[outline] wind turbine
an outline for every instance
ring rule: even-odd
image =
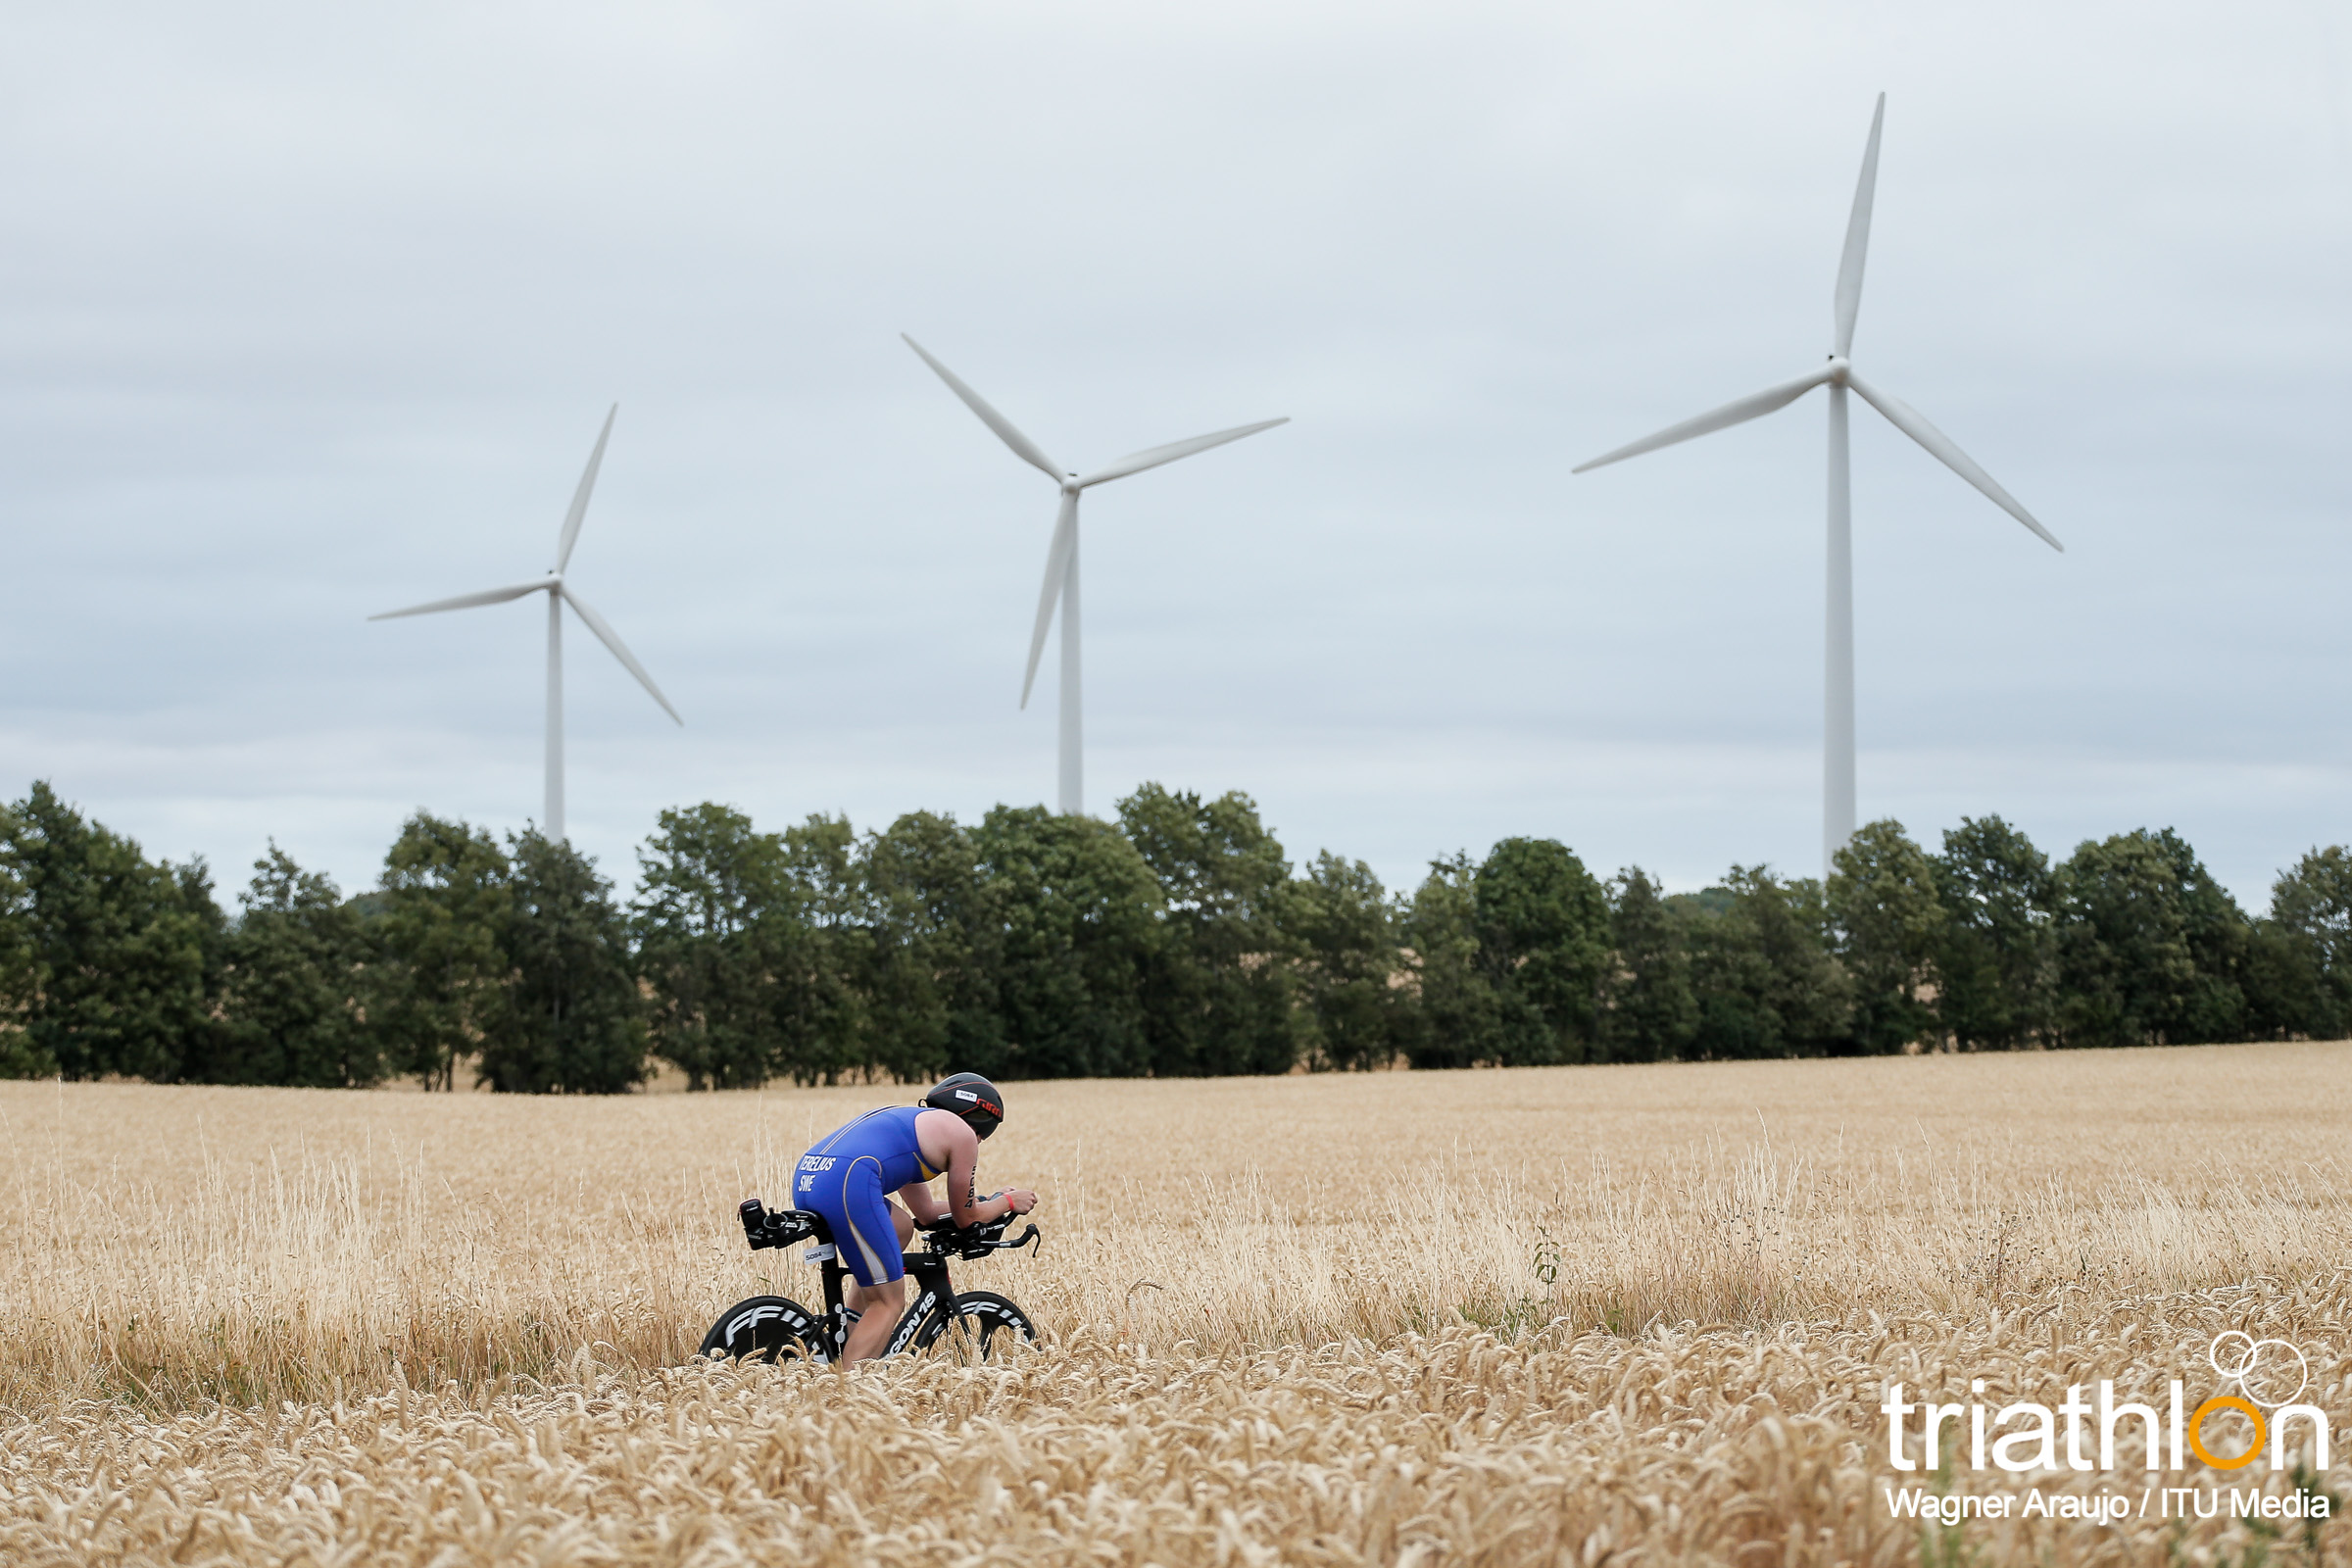
[[[1025,710],[1057,601],[1061,611],[1058,749],[1058,810],[1066,814],[1082,813],[1083,784],[1078,516],[1080,495],[1088,488],[1176,461],[1288,422],[1285,416],[1210,433],[1131,454],[1086,476],[1059,469],[1042,450],[910,336],[901,335],[962,402],[1019,457],[1054,480],[1061,494],[1038,607],[1020,705]]]
[[[1826,656],[1824,824],[1825,876],[1856,826],[1850,485],[1847,391],[1857,394],[1895,426],[2057,551],[2065,547],[1980,466],[1911,407],[1861,377],[1849,361],[1862,285],[1886,98],[1879,94],[1850,217],[1834,297],[1834,341],[1826,366],[1609,452],[1574,468],[1578,473],[1729,427],[1779,410],[1820,385],[1829,387],[1828,455],[1828,544]]]
[[[373,621],[503,603],[540,592],[548,596],[547,667],[545,756],[545,818],[542,830],[550,840],[564,840],[562,609],[567,602],[579,617],[677,723],[684,721],[608,622],[567,584],[564,574],[578,536],[617,409],[614,404],[600,432],[562,527],[553,565],[544,579],[456,597],[369,616]]]

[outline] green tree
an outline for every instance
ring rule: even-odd
[[[1376,875],[1363,860],[1349,861],[1325,850],[1290,887],[1282,917],[1297,961],[1298,1017],[1304,1058],[1316,1069],[1366,1069],[1391,1065],[1403,1048],[1402,991],[1396,982],[1401,967],[1396,911]]]
[[[1152,1064],[1143,1004],[1144,981],[1157,942],[1160,896],[1156,878],[1134,846],[1115,826],[1088,817],[1002,806],[993,808],[973,833],[983,877],[997,888],[1003,934],[998,992],[1004,1029],[1002,1057],[969,1069],[1004,1077],[1138,1076]]]
[[[2269,917],[2249,921],[2239,981],[2245,1004],[2243,1039],[2334,1038],[2342,1034],[2342,1015],[2321,967],[2317,951],[2302,935]]]
[[[865,858],[874,948],[869,1003],[875,1054],[882,1069],[901,1081],[934,1077],[978,1061],[1004,1060],[1006,1039],[997,998],[997,970],[1002,958],[1004,924],[1000,911],[1001,886],[985,879],[973,836],[949,816],[919,811],[902,816],[870,843]]]
[[[1697,1028],[1698,1011],[1682,919],[1657,885],[1638,866],[1620,873],[1612,885],[1613,965],[1605,981],[1598,1033],[1600,1060],[1639,1061],[1679,1058],[1689,1052]]]
[[[379,1043],[361,1018],[361,993],[367,977],[368,936],[358,909],[344,902],[330,878],[304,870],[271,841],[241,900],[243,915],[226,937],[221,1018],[210,1058],[190,1074],[214,1082],[318,1087],[366,1087],[384,1076]]]
[[[2081,845],[2057,874],[2059,901],[2060,1034],[2068,1046],[2101,1046],[2207,1042],[2245,1038],[2250,1020],[2242,984],[2252,936],[2247,921],[2180,838],[2168,829],[2153,833],[2141,830]]]
[[[626,920],[612,897],[612,885],[570,845],[531,830],[512,839],[507,944],[512,966],[509,998],[501,1027],[486,1033],[477,1075],[496,1092],[608,1094],[622,1092],[642,1081],[646,1073],[646,1037],[640,998],[628,949]]]
[[[216,896],[209,866],[202,857],[167,867],[178,894],[179,906],[193,924],[200,960],[201,1016],[191,1020],[183,1039],[181,1076],[192,1081],[220,1081],[209,1077],[207,1064],[220,1054],[225,1023],[223,1001],[232,926]]]
[[[866,999],[871,976],[873,946],[862,846],[846,818],[814,814],[783,834],[784,899],[761,921],[762,950],[769,960],[779,1066],[800,1083],[831,1083],[859,1075],[876,1065]]]
[[[1936,964],[1939,987],[1936,1011],[1960,1050],[2018,1049],[2046,1037],[2053,1026],[2056,1001],[2056,882],[2045,856],[2024,834],[1997,816],[1963,818],[1959,826],[1944,832],[1934,879],[1944,913],[1943,934]]]
[[[2155,835],[2172,862],[2184,906],[2186,932],[2198,978],[2176,1038],[2183,1043],[2244,1041],[2258,1031],[2256,1001],[2249,986],[2253,978],[2255,927],[2229,893],[2215,880],[2188,844],[2169,828]]]
[[[1292,1018],[1292,972],[1281,913],[1291,871],[1280,843],[1262,825],[1252,800],[1235,791],[1211,801],[1148,782],[1118,805],[1120,825],[1159,884],[1162,928],[1146,974],[1145,1014],[1152,1071],[1164,1077],[1287,1072],[1298,1057]]]
[[[1463,1067],[1501,1060],[1505,1046],[1502,1005],[1482,957],[1476,890],[1476,869],[1463,853],[1430,862],[1430,872],[1413,896],[1402,922],[1412,1002],[1405,1032],[1407,1060],[1416,1068]]]
[[[2339,845],[2310,851],[2275,881],[2270,921],[2290,951],[2278,962],[2292,967],[2295,977],[2270,987],[2274,991],[2296,986],[2304,997],[2296,1015],[2282,1020],[2290,1031],[2320,1038],[2341,1038],[2352,1025],[2352,853]]]
[[[409,819],[387,856],[371,927],[381,960],[371,968],[367,1009],[395,1070],[416,1075],[426,1089],[454,1090],[456,1060],[484,1047],[506,1026],[510,965],[506,944],[513,907],[509,859],[489,832],[419,811]]]
[[[58,1072],[57,1062],[32,1044],[27,1027],[41,995],[32,943],[32,916],[27,889],[5,858],[0,858],[0,1079],[43,1077]],[[10,808],[0,806],[0,836],[11,835]]]
[[[1828,905],[1839,937],[1838,954],[1853,985],[1852,1039],[1861,1054],[1894,1054],[1916,1043],[1937,1044],[1943,1028],[1930,998],[1940,988],[1936,960],[1945,944],[1946,913],[1938,897],[1933,860],[1891,818],[1866,824],[1836,852],[1827,890]]]
[[[164,1083],[181,1079],[193,1046],[200,1056],[213,1022],[212,978],[222,921],[200,861],[179,868],[147,862],[135,843],[82,817],[44,782],[35,782],[25,799],[0,811],[0,870],[8,879],[5,890],[21,1034],[2,1052],[14,1069],[83,1079],[119,1073]]]
[[[775,1014],[771,915],[788,916],[790,906],[782,837],[756,832],[749,816],[729,807],[706,803],[690,808],[662,810],[656,831],[639,850],[639,892],[632,910],[641,971],[653,992],[648,1023],[653,1051],[685,1071],[691,1089],[757,1087],[777,1071],[783,1048]]]
[[[1767,867],[1734,867],[1722,889],[1695,896],[1675,896],[1669,904],[1686,914],[1693,989],[1700,1013],[1691,1046],[1693,1055],[1713,1059],[1827,1054],[1849,1046],[1853,985],[1833,951],[1822,886],[1810,879],[1782,882]]]
[[[1612,946],[1607,895],[1575,855],[1557,841],[1512,838],[1497,842],[1473,877],[1480,959],[1497,1003],[1500,1030],[1496,1060],[1505,1065],[1550,1064],[1585,1060],[1594,1037],[1597,1007]]]

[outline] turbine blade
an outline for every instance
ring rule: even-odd
[[[965,404],[1018,456],[1060,483],[1065,476],[1035,444],[970,387],[906,334],[901,336]]]
[[[1849,369],[1845,384],[1874,407],[1894,425],[2055,549],[2064,552],[2064,546],[1980,466],[1922,416],[1899,399],[1868,383]]]
[[[597,612],[566,586],[557,590],[578,614],[584,622],[674,720],[682,726],[683,720],[642,665],[624,645],[611,626]]]
[[[1051,545],[1024,679],[1020,707],[1025,710],[1035,679],[1047,636],[1062,587],[1075,540],[1079,499],[1076,489],[1064,489]]]
[[[1104,468],[1079,479],[1076,486],[1081,489],[1161,466],[1288,422],[1288,416],[1200,436],[1135,453],[1118,460]]]
[[[1732,403],[1604,454],[1576,466],[1571,472],[1579,473],[1732,426],[1779,410],[1832,377],[1832,368],[1825,368]]]
[[[1835,354],[1840,358],[1849,356],[1858,313],[1874,201],[1886,94],[1879,95],[1858,182],[1835,291]]]
[[[598,437],[567,513],[562,531],[553,571],[559,574],[565,570],[584,517],[617,410],[616,402],[612,408]]]
[[[370,621],[457,610],[511,601],[532,593],[548,590],[555,585],[548,579],[543,578],[532,582],[469,594],[368,616]]]

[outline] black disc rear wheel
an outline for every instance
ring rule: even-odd
[[[763,1296],[747,1298],[727,1309],[705,1337],[699,1352],[702,1356],[734,1359],[750,1358],[771,1363],[802,1358],[822,1362],[829,1359],[820,1323],[800,1304],[784,1297]]]
[[[964,1292],[955,1297],[952,1310],[935,1299],[907,1345],[907,1349],[951,1355],[960,1361],[981,1361],[1004,1356],[1008,1349],[1037,1343],[1038,1335],[1034,1325],[1013,1301],[990,1292]]]

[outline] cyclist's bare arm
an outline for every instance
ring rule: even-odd
[[[897,1195],[918,1225],[932,1223],[946,1216],[949,1211],[938,1200],[927,1183],[916,1182],[900,1189]]]
[[[944,1209],[926,1186],[920,1186],[920,1202],[913,1197],[919,1186],[911,1186],[901,1192],[918,1220],[934,1220],[951,1211],[957,1225],[967,1227],[993,1221],[1008,1213],[1026,1213],[1036,1204],[1036,1194],[1017,1188],[985,1200],[975,1193],[978,1136],[962,1118],[946,1110],[928,1109],[916,1118],[915,1132],[924,1163],[946,1173],[948,1204]]]

